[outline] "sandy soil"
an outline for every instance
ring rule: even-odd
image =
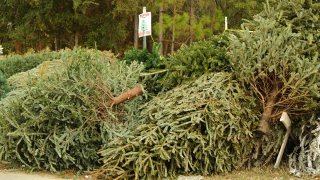
[[[4,170],[0,170],[0,179],[3,180],[39,180],[68,180],[68,178],[60,178],[60,177],[48,174],[41,174],[29,173],[21,171]]]

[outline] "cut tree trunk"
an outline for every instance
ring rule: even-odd
[[[267,99],[267,101],[265,107],[264,107],[262,116],[260,120],[260,123],[258,129],[259,131],[265,133],[266,135],[269,131],[270,133],[269,120],[271,119],[273,111],[274,106],[277,100],[277,97],[279,93],[277,84],[275,85],[272,90]]]
[[[133,88],[116,97],[112,98],[112,100],[110,104],[111,107],[115,105],[117,105],[124,102],[128,100],[130,100],[138,96],[143,94],[144,93],[144,89],[142,85],[139,84],[137,85]]]

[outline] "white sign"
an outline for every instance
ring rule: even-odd
[[[3,53],[3,48],[1,44],[0,46],[0,55],[4,54]]]
[[[139,38],[142,37],[147,36],[151,36],[152,31],[151,26],[151,12],[146,12],[139,15],[139,28],[138,30]]]

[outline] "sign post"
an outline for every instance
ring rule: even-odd
[[[143,13],[139,15],[139,26],[138,30],[139,38],[142,37],[143,37],[143,49],[147,49],[146,36],[151,36],[152,29],[151,28],[151,12],[146,12],[146,7],[143,7]]]
[[[228,19],[229,18],[225,17],[225,30],[228,30]]]
[[[281,117],[280,120],[284,125],[287,130],[287,131],[283,140],[283,142],[280,149],[279,153],[277,157],[276,164],[275,162],[274,168],[279,168],[282,157],[288,140],[291,130],[291,121],[287,113],[288,112],[283,112]]]
[[[142,31],[145,32],[147,28],[147,25],[146,20],[142,20]],[[143,36],[143,49],[146,49],[147,47],[146,40],[146,36]],[[146,7],[143,7],[143,13],[146,13]]]
[[[4,54],[3,53],[3,48],[1,44],[0,46],[0,55]]]

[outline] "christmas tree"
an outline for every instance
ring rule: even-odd
[[[269,126],[269,122],[278,118],[284,110],[298,118],[301,115],[319,110],[319,93],[320,77],[319,70],[320,66],[319,53],[320,31],[319,12],[320,3],[312,0],[305,1],[283,0],[276,2],[266,3],[264,11],[254,17],[254,20],[248,22],[242,25],[244,31],[240,31],[231,35],[230,47],[228,55],[231,61],[234,72],[239,80],[253,91],[260,101],[263,109],[259,130],[266,133],[270,130]],[[274,3],[274,7],[269,5]]]

